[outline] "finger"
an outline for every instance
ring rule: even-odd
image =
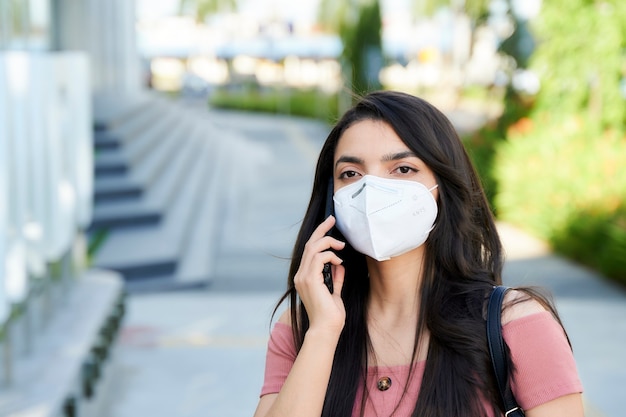
[[[330,231],[335,224],[335,220],[334,216],[330,215],[315,229],[311,236],[310,240],[316,240],[320,239]]]
[[[315,264],[323,266],[327,263],[331,263],[333,265],[341,265],[344,261],[339,257],[332,251],[325,251],[319,253],[314,260]]]
[[[324,239],[330,239],[330,247],[333,249],[337,250],[341,250],[345,247],[346,243],[347,242],[345,242],[329,236],[328,236]]]
[[[344,261],[331,251],[318,252],[303,264],[294,278],[294,282],[301,283],[310,282],[314,282],[318,279],[315,277],[321,276],[324,268],[325,264],[329,263],[332,265],[341,265]]]
[[[304,250],[302,261],[303,263],[308,264],[312,261],[314,261],[316,256],[320,253],[329,251],[330,249],[338,251],[343,250],[346,243],[329,236],[325,236],[317,240],[314,240],[313,237],[306,243]]]
[[[342,265],[332,265],[332,275],[334,291],[333,293],[340,296],[342,291],[343,286],[345,277],[345,267]]]
[[[339,240],[333,237],[329,236],[325,236],[317,240],[310,240],[308,246],[310,250],[314,253],[321,252],[330,249],[338,250],[342,250],[345,246],[345,242]]]

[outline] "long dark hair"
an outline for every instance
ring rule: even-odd
[[[485,331],[484,308],[486,297],[494,285],[500,284],[503,261],[501,245],[492,214],[474,168],[453,126],[441,112],[422,99],[403,93],[386,91],[372,93],[364,97],[344,115],[331,131],[319,155],[310,202],[294,247],[288,278],[288,288],[278,304],[289,298],[294,341],[297,351],[301,348],[309,323],[306,310],[299,300],[294,284],[294,277],[299,267],[305,245],[315,228],[324,220],[327,185],[333,174],[333,159],[337,144],[344,131],[358,121],[373,120],[386,122],[403,141],[434,172],[439,190],[438,217],[427,241],[420,292],[420,307],[413,354],[415,362],[419,336],[427,329],[430,333],[427,361],[418,399],[412,415],[423,417],[480,417],[485,415],[482,398],[491,403],[496,414],[501,407],[490,365]],[[347,244],[341,255],[346,272],[342,296],[346,309],[346,322],[337,347],[322,413],[324,417],[350,416],[356,400],[364,406],[366,390],[362,399],[355,399],[358,386],[365,381],[370,342],[367,328],[366,307],[369,290],[365,257]]]

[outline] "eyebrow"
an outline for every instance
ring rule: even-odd
[[[362,165],[364,164],[364,160],[360,158],[352,156],[342,156],[340,157],[339,157],[335,165],[335,169],[340,163],[350,163]]]
[[[382,161],[393,161],[402,159],[410,157],[417,157],[417,155],[413,152],[409,150],[392,154],[388,154],[383,156]]]
[[[385,162],[399,160],[410,157],[418,157],[415,153],[411,151],[405,151],[401,152],[395,153],[385,155],[380,159]],[[335,165],[335,169],[340,163],[350,163],[362,165],[366,162],[362,159],[354,156],[349,156],[348,155],[339,157]]]

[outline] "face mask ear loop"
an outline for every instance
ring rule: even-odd
[[[429,229],[428,233],[430,234],[431,231],[435,228],[437,224],[436,221],[432,224],[434,225]],[[438,184],[436,184],[429,189],[427,190],[430,192],[436,188],[438,188]],[[437,216],[438,218],[438,213]]]

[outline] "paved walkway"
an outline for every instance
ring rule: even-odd
[[[251,137],[250,150],[242,149],[239,178],[235,184],[225,185],[237,190],[237,203],[225,214],[220,256],[215,281],[205,290],[137,295],[129,297],[127,318],[112,362],[107,370],[111,377],[108,386],[100,387],[104,398],[101,417],[198,417],[203,416],[238,417],[251,416],[255,408],[263,376],[264,358],[271,311],[285,284],[288,258],[310,190],[315,159],[329,128],[315,122],[280,117],[213,111],[212,116],[227,140],[230,129]],[[620,398],[626,389],[626,294],[593,273],[551,255],[543,245],[508,225],[499,225],[509,255],[505,273],[507,283],[513,285],[541,284],[552,290],[571,338],[585,388],[589,417],[620,417],[624,416]]]

